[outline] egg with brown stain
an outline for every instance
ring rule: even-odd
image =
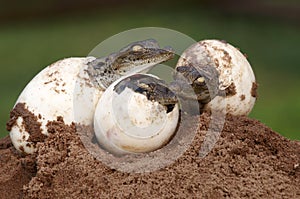
[[[218,90],[218,95],[212,97],[211,101],[204,106],[203,110],[210,110],[223,111],[235,115],[248,115],[251,111],[255,103],[257,96],[257,85],[252,68],[245,55],[240,52],[240,50],[224,41],[216,40],[203,40],[191,46],[183,52],[177,63],[177,67],[182,66],[192,66],[196,68],[200,71],[204,70],[208,67],[214,67],[218,73],[218,77],[219,84],[217,88],[211,88],[211,90]]]
[[[97,103],[103,91],[93,86],[86,71],[87,63],[96,58],[90,57],[86,57],[84,58],[67,58],[56,62],[45,68],[30,81],[19,96],[13,109],[11,112],[11,116],[7,126],[9,131],[12,142],[16,149],[25,153],[30,154],[36,151],[36,146],[37,142],[41,142],[49,134],[47,125],[49,121],[59,120],[63,120],[65,124],[69,124],[76,123],[84,125],[92,125],[94,112]]]

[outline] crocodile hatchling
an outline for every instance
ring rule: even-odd
[[[174,57],[174,50],[170,47],[161,48],[156,40],[152,39],[146,39],[148,40],[139,41],[131,43],[117,52],[111,54],[105,57],[98,58],[87,64],[89,65],[87,72],[96,86],[104,90],[115,81],[123,76],[126,76],[137,73],[146,73],[153,67],[158,64],[169,60]],[[170,85],[171,90],[177,94],[180,98],[191,100],[198,101],[201,108],[212,99],[216,96],[216,92],[212,92],[209,85],[214,88],[218,83],[218,75],[216,70],[212,70],[209,66],[207,71],[202,70],[198,70],[194,67],[186,66],[176,67],[173,78],[174,80]],[[154,99],[165,105],[174,104],[174,93],[170,92],[165,93],[161,90],[158,82],[149,82],[144,79],[145,82],[141,83],[139,88],[134,88],[138,91],[144,91],[149,99]],[[125,86],[130,87],[130,82]]]
[[[99,58],[88,63],[89,66],[87,71],[93,82],[102,89],[105,89],[113,82],[123,76],[126,76],[137,73],[146,73],[154,66],[165,61],[167,61],[174,57],[174,50],[170,47],[161,48],[156,40],[152,39],[148,39],[146,40],[134,42],[121,49],[120,51],[111,54],[105,57]]]

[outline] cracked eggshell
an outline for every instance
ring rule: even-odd
[[[223,41],[215,40],[203,40],[193,45],[186,50],[184,52],[178,61],[177,66],[189,65],[189,63],[193,63],[193,59],[203,60],[199,63],[212,63],[218,72],[219,74],[219,90],[224,92],[227,95],[217,96],[203,108],[207,110],[211,110],[224,111],[226,108],[226,112],[235,115],[248,115],[251,111],[255,103],[257,97],[256,92],[257,86],[254,74],[252,69],[244,54],[243,54],[235,47]]]
[[[94,59],[93,57],[88,57],[86,58],[68,58],[60,60],[45,68],[39,73],[29,82],[20,95],[16,103],[15,108],[19,104],[24,104],[27,112],[36,116],[37,121],[40,125],[40,133],[44,135],[48,135],[47,126],[48,121],[58,120],[56,119],[61,116],[66,124],[70,124],[73,122],[85,125],[92,125],[94,111],[97,103],[103,91],[101,91],[92,86],[88,75],[85,70],[87,67],[87,62]],[[36,143],[30,142],[30,137],[32,134],[24,124],[27,114],[19,115],[14,124],[11,128],[10,135],[13,145],[19,150],[29,154],[34,152]]]
[[[164,106],[155,101],[148,100],[146,96],[127,87],[119,94],[113,90],[115,86],[126,78],[126,77],[118,80],[108,87],[101,97],[96,108],[94,119],[94,128],[96,137],[100,145],[110,152],[117,155],[135,153],[140,153],[153,151],[165,145],[175,133],[179,118],[179,107],[177,103],[171,112],[167,112]],[[156,79],[158,77],[148,74],[146,75]]]

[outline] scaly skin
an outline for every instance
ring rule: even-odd
[[[99,86],[99,88],[104,90],[112,83],[121,77],[127,75],[138,73],[145,73],[150,70],[153,66],[173,58],[174,54],[173,50],[170,48],[160,48],[156,40],[152,39],[142,41],[134,42],[123,48],[119,52],[113,53],[106,57],[99,58],[89,63],[88,64],[88,73],[94,83]]]

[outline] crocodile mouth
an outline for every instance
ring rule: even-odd
[[[144,73],[148,71],[153,67],[158,64],[169,60],[173,58],[174,56],[174,50],[170,47],[166,47],[164,48],[143,48],[142,50],[126,52],[122,53],[115,58],[112,63],[112,69],[116,71],[121,75],[129,75],[135,73]]]

